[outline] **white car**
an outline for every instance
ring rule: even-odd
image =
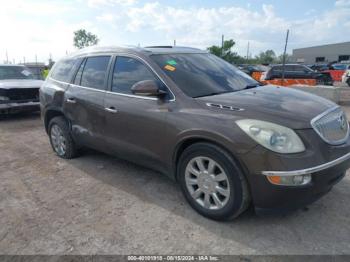
[[[342,83],[346,83],[350,88],[350,69],[347,69],[344,73],[342,77]]]

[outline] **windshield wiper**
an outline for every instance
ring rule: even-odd
[[[258,83],[254,84],[246,85],[244,89],[248,89],[255,88],[259,86],[263,86],[261,85],[263,84]]]
[[[234,92],[233,90],[231,91],[226,91],[218,92],[214,92],[207,94],[196,96],[194,98],[206,97],[207,96],[211,96],[227,93]]]

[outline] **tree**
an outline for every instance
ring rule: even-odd
[[[292,59],[291,55],[290,55],[287,53],[286,52],[285,58],[285,62],[287,63],[291,62],[291,57]],[[277,59],[277,63],[283,63],[283,54],[279,55]]]
[[[259,62],[259,63],[266,64],[270,64],[276,61],[276,55],[274,51],[272,50],[266,50],[265,52],[261,52],[256,58]]]
[[[223,47],[213,45],[213,46],[207,48],[207,49],[210,53],[222,58],[228,62],[231,63],[242,63],[244,62],[244,58],[240,56],[235,52],[230,51],[235,44],[234,40],[231,39],[229,40],[224,41]]]
[[[74,37],[73,42],[74,40],[74,46],[78,48],[79,49],[90,46],[95,45],[99,42],[99,40],[97,36],[89,32],[84,29],[80,29],[74,32]]]

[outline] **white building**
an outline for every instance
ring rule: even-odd
[[[346,61],[350,61],[350,42],[345,42],[341,43],[332,44],[317,46],[295,49],[294,48],[292,57],[294,62],[309,64],[318,63],[325,63],[337,61],[337,62]]]

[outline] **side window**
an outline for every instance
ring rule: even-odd
[[[76,60],[74,59],[65,59],[67,60],[62,60],[58,62],[53,71],[51,74],[51,78],[52,78],[59,81],[66,82],[70,82],[71,80],[72,74],[72,70]]]
[[[159,81],[154,75],[144,64],[137,60],[133,58],[125,57],[117,57],[116,64],[115,62],[113,73],[112,92],[115,92],[128,94],[132,94],[131,87],[136,83],[140,81],[146,80],[150,80]]]
[[[76,85],[80,85],[81,83],[81,78],[84,67],[86,60],[84,59],[81,63],[77,72],[73,83]]]
[[[294,66],[294,68],[295,74],[299,75],[303,75],[308,72],[307,68],[306,68],[302,66]]]
[[[110,56],[99,56],[97,57],[88,57],[86,60],[84,68],[81,77],[81,86],[94,88],[103,90],[105,87],[105,83]]]
[[[272,68],[271,71],[271,77],[273,78],[277,78],[281,77],[282,73],[282,67],[278,66],[276,66]]]

